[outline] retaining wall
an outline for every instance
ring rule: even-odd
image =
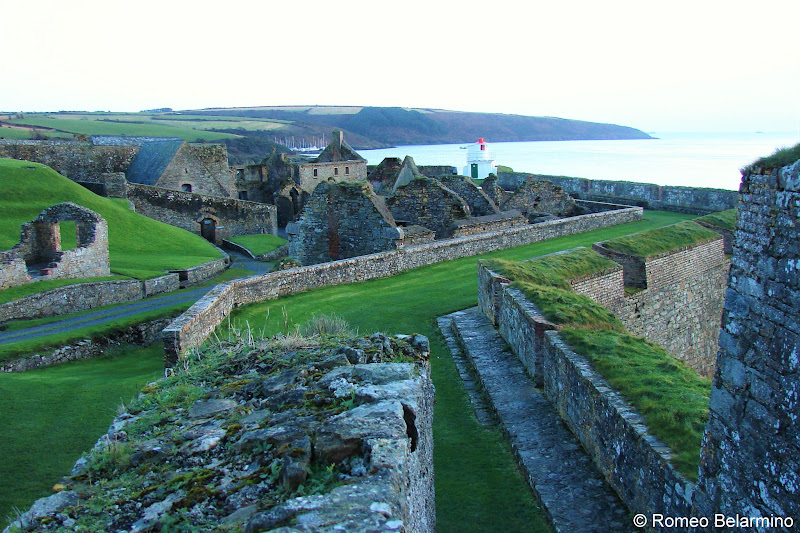
[[[502,277],[480,265],[479,299],[482,308],[490,310],[489,318],[499,325],[500,332],[537,382],[543,386],[545,394],[590,455],[614,490],[634,513],[661,513],[667,516],[689,516],[694,485],[677,472],[669,462],[671,455],[670,449],[648,433],[642,417],[594,370],[586,359],[569,349],[538,310],[520,291],[506,285]]]
[[[619,202],[629,205],[637,205],[651,209],[683,212],[695,214],[703,214],[735,208],[738,202],[738,191],[690,187],[666,186],[644,183],[607,180],[594,180],[582,178],[533,174],[514,172],[510,173],[502,172],[498,174],[498,185],[506,190],[514,190],[529,176],[550,181],[561,187],[573,197],[588,200]]]
[[[155,320],[131,326],[119,332],[108,334],[98,338],[88,338],[69,345],[62,346],[48,353],[34,355],[0,364],[0,372],[21,372],[37,368],[59,364],[71,361],[93,358],[104,354],[107,349],[122,344],[131,344],[139,346],[148,346],[158,341],[162,330],[172,320],[168,318],[161,318]]]
[[[102,306],[139,300],[149,296],[179,289],[178,274],[168,274],[148,280],[115,280],[75,284],[48,290],[5,303],[0,305],[0,323],[11,320],[41,318],[82,311]]]
[[[442,261],[480,254],[637,220],[642,219],[642,208],[631,208],[590,214],[472,236],[438,241],[397,250],[282,271],[243,280],[235,280],[217,287],[178,318],[164,330],[165,364],[170,367],[185,350],[201,345],[234,306],[263,301],[324,286],[356,282],[391,276],[404,271]]]

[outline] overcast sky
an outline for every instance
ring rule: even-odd
[[[189,109],[210,107],[325,104],[424,107],[570,118],[627,125],[647,131],[780,131],[800,134],[800,43],[797,32],[800,21],[800,0],[672,0],[667,2],[599,0],[471,1],[266,1],[101,1],[1,0],[4,50],[0,58],[0,111],[106,110],[131,111],[162,107]]]

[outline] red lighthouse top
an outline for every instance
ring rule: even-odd
[[[483,144],[485,142],[483,138],[479,138],[478,140],[478,144],[479,143]]]

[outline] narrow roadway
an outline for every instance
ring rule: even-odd
[[[133,315],[182,303],[192,303],[197,301],[213,288],[213,286],[202,287],[169,293],[133,302],[110,309],[95,311],[78,316],[55,321],[41,325],[14,331],[0,332],[0,344],[12,343],[90,326],[94,326]],[[247,270],[252,274],[261,274],[267,272],[272,265],[268,263],[259,262],[236,252],[229,252],[232,261],[231,268],[242,268]]]

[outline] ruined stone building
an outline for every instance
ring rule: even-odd
[[[236,188],[235,176],[228,165],[226,146],[219,144],[191,143],[175,138],[94,136],[88,141],[0,141],[0,156],[46,164],[64,176],[103,196],[128,199],[137,213],[196,233],[217,245],[224,239],[239,235],[277,232],[276,210],[274,206],[246,201]]]
[[[42,211],[36,219],[22,225],[20,243],[10,250],[0,253],[0,289],[4,289],[46,279],[71,279],[104,276],[110,276],[107,222],[100,215],[91,210],[70,202],[66,202],[52,206]],[[61,222],[74,222],[76,247],[69,250],[62,250]]]
[[[355,184],[336,182],[332,180],[319,184],[311,195],[299,220],[286,226],[289,237],[289,255],[304,265],[326,262],[394,249],[403,246],[404,231],[398,227],[386,206],[367,183]]]
[[[126,179],[130,182],[167,189],[228,198],[236,198],[233,176],[227,161],[227,151],[224,145],[187,143],[183,141],[156,141],[143,144],[130,164],[125,171]]]
[[[573,198],[560,187],[547,180],[539,179],[529,175],[515,183],[511,184],[512,189],[508,190],[500,186],[497,179],[493,174],[482,182],[482,191],[502,210],[517,210],[524,214],[531,223],[554,218],[561,218],[582,214],[582,210],[576,203]]]

